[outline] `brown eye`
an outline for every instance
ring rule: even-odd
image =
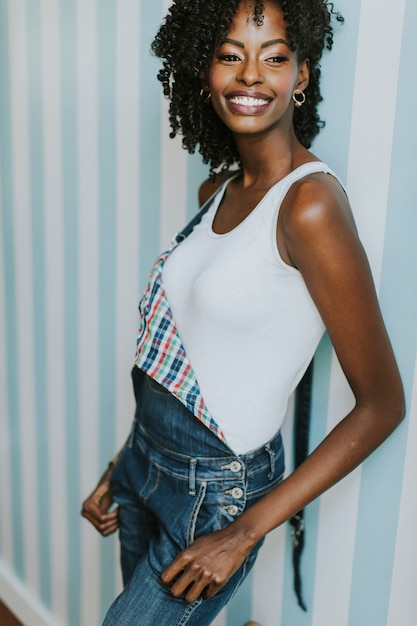
[[[284,56],[282,56],[276,55],[278,56],[274,56],[270,57],[267,59],[266,60],[271,63],[278,64],[282,63],[288,60],[288,58]]]
[[[221,54],[216,57],[220,60],[223,60],[227,62],[233,62],[238,61],[240,60],[238,56],[233,54]]]

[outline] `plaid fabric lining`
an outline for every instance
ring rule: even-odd
[[[207,427],[224,442],[225,436],[210,414],[206,406],[199,387],[196,376],[188,359],[175,325],[162,282],[162,267],[174,247],[163,253],[156,261],[150,274],[148,286],[139,304],[140,320],[137,341],[136,365],[169,391],[183,404]]]

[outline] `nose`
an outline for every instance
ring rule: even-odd
[[[245,62],[241,64],[239,73],[237,77],[238,81],[243,83],[248,86],[256,84],[263,83],[264,79],[259,64],[256,59],[248,58]]]

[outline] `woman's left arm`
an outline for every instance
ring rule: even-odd
[[[281,254],[300,271],[325,324],[341,366],[355,397],[355,407],[293,473],[225,529],[198,539],[189,549],[182,552],[163,574],[163,581],[168,585],[181,573],[170,589],[174,596],[184,595],[189,602],[201,595],[213,596],[238,568],[253,546],[267,533],[281,524],[353,470],[387,438],[404,417],[404,398],[402,385],[390,342],[381,315],[367,258],[358,237],[347,199],[338,182],[331,175],[313,175],[291,189],[281,209],[278,238]]]

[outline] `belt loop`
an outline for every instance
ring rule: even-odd
[[[265,450],[269,456],[270,464],[270,472],[268,475],[268,479],[271,480],[273,479],[275,472],[275,453],[271,448],[270,443],[267,443],[264,447]]]
[[[195,496],[196,492],[196,466],[197,460],[195,459],[190,459],[189,476],[189,495]]]

